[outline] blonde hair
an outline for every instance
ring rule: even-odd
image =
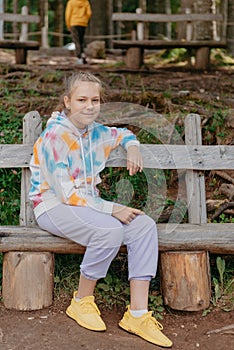
[[[64,96],[68,96],[68,98],[71,98],[72,93],[74,89],[78,86],[80,82],[93,82],[98,84],[100,89],[100,96],[102,103],[104,100],[104,88],[103,84],[100,79],[96,77],[96,76],[89,72],[83,71],[81,71],[77,73],[74,73],[70,76],[65,78],[65,91],[63,95],[62,95],[60,99],[60,103],[57,107],[56,110],[60,111],[61,112],[62,110],[66,110],[66,107],[64,103]]]

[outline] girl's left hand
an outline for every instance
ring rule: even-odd
[[[127,169],[129,172],[129,174],[130,176],[135,174],[139,171],[140,172],[142,172],[143,168],[143,162],[141,154],[138,146],[129,146],[127,152]]]

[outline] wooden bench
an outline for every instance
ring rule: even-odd
[[[40,17],[36,15],[29,15],[28,10],[25,5],[22,9],[22,13],[20,14],[4,13],[0,13],[0,28],[4,27],[3,26],[3,22],[21,23],[21,29],[19,39],[5,39],[2,31],[0,29],[0,48],[7,49],[11,49],[15,50],[15,64],[27,64],[27,55],[29,50],[39,50],[40,46],[39,41],[32,41],[28,40],[28,23],[40,23]]]
[[[117,22],[133,22],[137,23],[136,26],[144,24],[154,23],[155,25],[159,23],[184,23],[187,29],[185,37],[179,40],[165,37],[165,39],[150,39],[144,38],[143,30],[141,26],[141,32],[138,36],[133,30],[133,36],[132,40],[113,40],[113,47],[126,50],[126,63],[128,67],[137,69],[141,67],[144,61],[144,49],[153,50],[179,48],[186,48],[189,54],[189,61],[191,65],[191,55],[193,48],[196,51],[194,68],[198,70],[208,69],[210,64],[210,48],[226,48],[227,44],[226,42],[225,23],[226,23],[225,16],[221,14],[198,14],[194,13],[184,14],[166,14],[134,13],[113,13],[112,17],[112,21]],[[194,25],[199,22],[200,23],[204,22],[217,23],[222,24],[222,29],[219,37],[211,39],[198,40],[193,36],[194,29]]]
[[[174,223],[158,224],[159,238],[159,247],[161,259],[161,274],[163,294],[165,303],[177,309],[190,310],[197,310],[204,309],[210,301],[209,258],[207,252],[218,254],[234,254],[234,224],[229,223],[223,224],[207,223],[204,181],[203,171],[214,169],[234,169],[234,146],[221,145],[217,146],[201,146],[201,138],[200,117],[192,113],[186,117],[185,125],[186,145],[164,144],[153,144],[141,145],[145,168],[152,168],[186,170],[189,223]],[[2,294],[5,307],[20,310],[34,310],[49,306],[53,300],[54,266],[54,253],[71,253],[84,254],[85,248],[66,239],[54,236],[39,228],[36,224],[28,194],[30,186],[30,175],[29,164],[32,154],[33,144],[41,132],[41,119],[38,112],[33,111],[26,114],[23,121],[23,144],[0,145],[0,168],[22,168],[20,219],[19,226],[0,226],[0,252],[4,252],[3,265],[3,279]],[[126,166],[125,153],[120,146],[111,156],[106,166]],[[176,271],[177,291],[173,290],[172,281],[168,278],[168,274],[173,276],[173,272],[168,270],[169,265],[173,269],[174,257],[183,265],[182,271]],[[184,277],[187,265],[189,270]],[[121,247],[121,251],[126,251],[125,247]],[[188,283],[185,288],[186,279]]]

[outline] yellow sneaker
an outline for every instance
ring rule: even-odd
[[[97,306],[94,301],[94,297],[92,296],[87,296],[78,301],[75,300],[75,292],[72,300],[70,306],[66,309],[66,314],[73,319],[81,326],[90,330],[97,331],[104,331],[106,330],[106,326],[101,317],[100,316],[100,312]]]
[[[119,324],[120,327],[129,332],[137,335],[151,343],[164,347],[171,347],[172,343],[161,331],[163,327],[152,315],[152,311],[145,314],[140,317],[136,317],[132,316],[129,310],[129,305],[128,308]]]

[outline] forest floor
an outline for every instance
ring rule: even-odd
[[[2,103],[6,109],[14,105],[21,114],[36,109],[44,116],[51,114],[51,106],[58,102],[58,98],[62,93],[61,80],[65,74],[84,69],[91,70],[111,86],[111,101],[120,101],[124,96],[124,101],[135,103],[142,103],[151,107],[158,113],[170,113],[180,127],[180,116],[186,113],[197,113],[201,115],[204,134],[211,144],[223,143],[228,144],[233,144],[234,138],[234,66],[222,67],[214,66],[209,72],[193,72],[184,66],[156,63],[150,63],[138,71],[129,71],[122,65],[117,65],[121,57],[112,56],[102,60],[90,60],[87,66],[77,66],[74,57],[33,53],[30,57],[29,65],[23,66],[14,66],[14,56],[12,52],[0,50],[0,78],[7,82],[8,93],[1,91]],[[52,306],[41,311],[22,312],[6,309],[0,302],[0,350],[53,350],[64,349],[75,350],[81,349],[100,350],[142,350],[158,349],[160,348],[129,334],[118,327],[118,322],[122,316],[123,310],[118,309],[110,311],[100,306],[103,318],[107,325],[107,331],[103,333],[91,332],[80,327],[72,320],[66,316],[65,311],[70,301],[70,296],[64,295],[55,299]],[[204,317],[202,312],[185,312],[168,309],[164,312],[162,322],[165,334],[174,342],[173,349],[178,350],[230,350],[234,343],[234,311],[226,312],[217,306]],[[207,193],[213,201],[215,190],[210,185],[210,174],[207,181]],[[215,126],[210,121],[215,112],[220,117]],[[218,178],[215,184],[217,191],[222,178]],[[228,173],[232,178],[234,173]],[[152,60],[152,55],[148,60]],[[12,100],[9,95],[13,96]]]

